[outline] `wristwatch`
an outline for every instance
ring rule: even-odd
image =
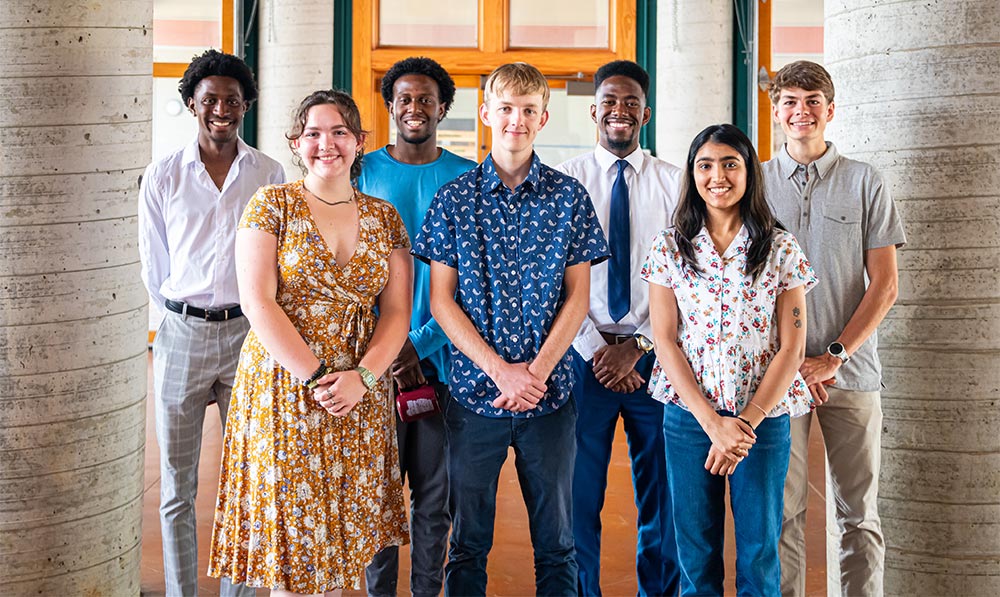
[[[843,344],[835,341],[830,344],[827,349],[827,353],[841,360],[843,363],[847,363],[851,358],[848,354]]]
[[[372,372],[366,368],[361,366],[359,366],[354,369],[359,373],[364,384],[369,391],[375,388],[378,380]]]
[[[633,337],[635,338],[636,342],[638,348],[645,353],[648,353],[654,349],[654,343],[648,338],[641,334],[636,333]]]

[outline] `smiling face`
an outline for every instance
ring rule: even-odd
[[[293,141],[293,146],[310,175],[329,180],[341,177],[350,177],[351,167],[357,157],[358,148],[364,144],[364,135],[355,135],[347,126],[338,106],[333,104],[326,103],[313,106],[308,110],[301,136]]]
[[[784,133],[789,140],[795,142],[809,144],[823,141],[826,125],[834,117],[834,104],[827,101],[825,95],[819,90],[806,90],[792,87],[781,89],[777,102],[773,106],[773,119],[780,124]]]
[[[199,121],[199,141],[203,144],[225,145],[236,142],[240,125],[249,105],[244,99],[242,87],[236,79],[224,76],[209,76],[201,80],[195,88],[193,97],[188,100],[188,107]]]
[[[389,114],[393,117],[401,142],[419,145],[434,139],[439,122],[445,117],[446,105],[441,102],[438,84],[429,76],[418,74],[408,74],[398,78],[393,86],[393,100],[389,107]]]
[[[745,195],[747,184],[747,167],[743,158],[736,149],[728,145],[708,141],[697,152],[694,163],[693,179],[699,195],[705,202],[709,215],[731,214],[735,210],[738,214],[740,202]]]
[[[545,109],[543,93],[520,95],[513,95],[506,92],[500,92],[482,104],[479,111],[482,122],[491,128],[493,143],[492,151],[495,153],[499,150],[515,156],[533,151],[533,142],[548,120],[548,113]]]
[[[641,86],[634,79],[621,75],[606,78],[600,85],[596,93],[595,104],[591,106],[591,115],[598,127],[600,145],[610,152],[622,158],[632,153],[638,146],[641,127],[649,121],[652,110],[647,106]]]

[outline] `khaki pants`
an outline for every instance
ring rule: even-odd
[[[808,490],[807,454],[809,427],[814,415],[822,428],[826,451],[827,551],[828,595],[880,597],[883,593],[884,543],[877,507],[882,415],[879,392],[859,392],[827,388],[831,399],[809,415],[793,419],[791,423],[792,448],[784,495],[784,514],[780,546],[781,566],[781,591],[784,596],[805,596],[805,530]]]

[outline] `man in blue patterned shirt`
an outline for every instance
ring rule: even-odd
[[[449,386],[453,399],[445,406],[453,526],[445,582],[448,595],[486,595],[486,561],[492,545],[497,485],[500,471],[511,446],[528,514],[535,559],[536,592],[541,595],[576,595],[577,585],[571,499],[574,460],[576,407],[571,397],[572,363],[567,351],[589,308],[590,265],[608,258],[608,247],[586,190],[574,179],[541,164],[533,149],[534,138],[547,121],[548,85],[541,72],[528,64],[518,63],[498,67],[487,80],[479,118],[493,131],[492,152],[481,165],[439,189],[414,246],[413,255],[431,263],[431,310],[453,344]]]

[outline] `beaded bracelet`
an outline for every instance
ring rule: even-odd
[[[304,383],[307,389],[314,389],[318,384],[319,379],[328,374],[334,372],[331,368],[326,366],[325,361],[320,360],[319,366],[308,379]]]

